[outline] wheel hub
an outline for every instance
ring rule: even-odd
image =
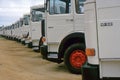
[[[70,56],[70,61],[71,65],[75,68],[81,68],[81,66],[85,63],[87,59],[84,51],[80,50],[76,50],[72,52]]]

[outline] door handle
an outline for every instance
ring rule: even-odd
[[[72,19],[66,19],[66,21],[75,21]]]
[[[36,31],[34,28],[32,31]]]
[[[51,26],[47,28],[51,29],[53,28],[55,28]]]

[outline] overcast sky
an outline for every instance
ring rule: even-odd
[[[30,11],[30,6],[41,4],[44,4],[44,0],[0,0],[0,26],[5,25],[9,25],[13,23],[18,20],[19,20],[19,18],[23,16],[23,14],[31,12]]]

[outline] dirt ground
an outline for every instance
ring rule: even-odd
[[[44,60],[41,57],[40,53],[37,53],[19,43],[15,41],[7,40],[3,38],[0,38],[0,80],[82,80],[81,77],[81,75],[71,74],[66,68],[62,62],[62,64],[58,64]]]

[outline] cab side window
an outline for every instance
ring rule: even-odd
[[[49,14],[65,14],[70,13],[70,9],[71,5],[70,6],[71,3],[70,2],[72,1],[68,0],[50,0],[49,5]]]
[[[81,14],[85,13],[84,12],[84,2],[87,0],[76,0],[75,4],[76,2],[76,13]]]

